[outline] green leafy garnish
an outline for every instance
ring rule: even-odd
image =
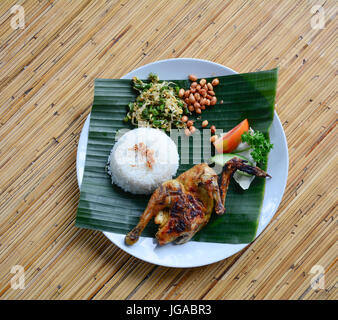
[[[273,147],[273,144],[270,143],[261,132],[257,131],[250,130],[246,132],[241,135],[242,142],[245,142],[250,145],[251,149],[252,149],[251,153],[250,153],[252,157],[257,163],[264,164],[266,163],[266,159],[269,152]]]
[[[126,117],[124,119],[125,122],[130,122],[137,127],[141,123],[146,126],[162,129],[169,131],[172,127],[181,128],[186,128],[186,123],[181,121],[182,116],[190,113],[185,102],[179,97],[179,86],[172,82],[164,81],[159,81],[159,76],[151,72],[148,77],[148,82],[144,82],[137,77],[133,77],[132,81],[132,85],[139,93],[135,101],[128,104],[129,110]]]

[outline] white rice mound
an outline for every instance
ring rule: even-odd
[[[126,191],[136,194],[150,194],[164,182],[171,179],[176,174],[179,164],[179,157],[176,145],[173,140],[160,130],[151,128],[137,128],[126,133],[115,143],[108,160],[108,173],[111,174],[112,183],[114,183]],[[144,150],[148,151],[145,154]]]

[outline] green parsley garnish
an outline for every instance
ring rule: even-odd
[[[252,157],[257,163],[264,164],[266,163],[267,156],[269,152],[273,147],[273,144],[269,143],[269,142],[261,132],[257,131],[250,130],[242,134],[242,142],[245,142],[250,145],[251,149],[252,149],[251,154]]]

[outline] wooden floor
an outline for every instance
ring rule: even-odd
[[[337,299],[336,283],[337,277],[337,231],[336,190],[337,174],[336,117],[337,106],[336,89],[337,2],[333,0],[199,1],[155,1],[1,0],[0,8],[0,299]],[[99,232],[75,228],[74,224],[79,195],[75,169],[77,145],[81,130],[92,104],[94,78],[118,78],[135,68],[156,60],[176,57],[189,57],[206,59],[221,63],[241,73],[280,67],[276,109],[282,121],[289,145],[290,167],[287,188],[276,216],[259,238],[239,253],[223,261],[204,267],[192,269],[170,269],[143,262],[125,253],[112,244]],[[15,4],[21,4],[25,11],[25,29],[12,30],[10,8]],[[19,264],[25,269],[25,289],[11,288],[12,268]],[[310,286],[317,272],[322,274],[319,287]]]

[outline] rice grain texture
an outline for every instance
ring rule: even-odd
[[[176,174],[179,164],[179,157],[176,145],[173,140],[160,130],[151,128],[139,128],[127,132],[115,143],[108,160],[108,172],[111,176],[112,182],[120,187],[124,190],[136,194],[150,194],[159,186],[164,182],[171,179]]]

